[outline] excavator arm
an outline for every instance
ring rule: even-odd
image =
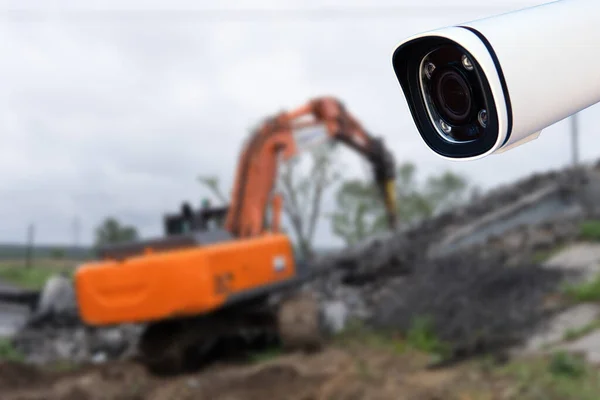
[[[352,115],[348,113],[340,101],[331,97],[324,97],[311,100],[308,104],[294,110],[283,112],[265,121],[253,134],[246,143],[241,155],[232,192],[232,198],[225,222],[225,228],[237,237],[250,237],[263,233],[265,216],[277,177],[277,167],[281,161],[286,161],[305,150],[325,141],[335,141],[343,143],[356,151],[368,160],[372,166],[374,178],[384,202],[390,227],[394,229],[396,224],[395,173],[395,161],[391,153],[385,148],[382,139],[371,136]]]

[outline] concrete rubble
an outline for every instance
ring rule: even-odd
[[[548,353],[559,350],[564,350],[584,355],[590,363],[600,365],[600,332],[588,329],[597,325],[600,317],[600,305],[596,303],[583,303],[569,308],[557,313],[542,324],[536,332],[528,337],[521,346],[514,350],[522,355],[527,355],[539,353]],[[542,264],[547,268],[555,268],[560,267],[562,270],[576,272],[575,274],[570,274],[569,282],[574,284],[591,281],[600,275],[600,245],[596,243],[582,243],[567,247],[555,254]]]
[[[22,328],[15,336],[13,340],[16,348],[22,353],[26,355],[29,362],[37,364],[45,364],[57,361],[66,360],[78,363],[93,362],[100,362],[112,359],[124,358],[132,355],[142,328],[135,325],[125,325],[99,329],[85,326],[79,318],[73,285],[71,280],[58,274],[47,281],[40,295],[40,299],[37,307]]]
[[[600,197],[600,168],[592,166],[575,171],[569,170],[539,174],[495,190],[467,205],[436,216],[415,227],[372,239],[342,252],[321,256],[312,263],[317,277],[303,288],[315,292],[322,303],[329,332],[339,332],[350,318],[358,319],[370,324],[407,331],[416,318],[426,315],[430,317],[438,335],[453,344],[456,351],[479,351],[523,339],[550,311],[544,307],[546,296],[553,292],[569,273],[557,267],[533,265],[533,256],[578,240],[580,221],[600,216],[596,200]],[[85,328],[78,319],[70,282],[58,277],[48,283],[35,316],[16,337],[15,343],[34,363],[63,358],[83,361],[116,359],[132,355],[141,326],[121,326],[108,329]]]
[[[350,317],[362,320],[369,324],[396,329],[406,333],[419,317],[429,317],[437,336],[451,344],[456,353],[471,353],[516,345],[535,333],[551,315],[561,311],[559,306],[550,307],[547,300],[563,283],[587,274],[584,270],[564,268],[559,259],[551,265],[540,266],[532,262],[537,257],[579,240],[581,221],[600,216],[596,199],[600,198],[600,175],[596,166],[580,170],[568,170],[536,175],[493,191],[471,204],[437,216],[412,229],[371,240],[351,251],[324,256],[316,265],[317,270],[330,271],[325,279],[317,280],[310,285],[324,300],[341,302],[346,305]]]

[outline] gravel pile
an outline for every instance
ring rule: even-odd
[[[455,354],[468,354],[497,349],[519,343],[538,328],[543,321],[559,309],[547,307],[548,300],[568,277],[565,271],[532,264],[507,265],[508,255],[501,251],[481,253],[475,250],[437,259],[429,259],[408,242],[396,241],[398,252],[404,256],[380,264],[381,259],[375,251],[386,246],[371,247],[360,262],[351,263],[341,260],[337,271],[324,279],[313,282],[311,289],[319,293],[324,302],[338,301],[346,305],[348,317],[361,320],[372,326],[393,330],[405,334],[409,332],[419,320],[428,320],[436,337],[451,347]],[[375,274],[363,273],[370,270],[377,270]]]
[[[532,265],[524,265],[507,267],[500,257],[479,260],[475,254],[463,254],[454,257],[421,263],[410,275],[389,285],[387,293],[376,305],[371,322],[374,326],[394,329],[406,333],[416,326],[417,321],[427,320],[438,339],[449,344],[456,353],[471,353],[491,350],[521,342],[530,334],[551,314],[557,311],[548,301],[566,277],[565,271]]]
[[[319,293],[323,302],[336,301],[346,304],[349,318],[357,318],[375,326],[407,333],[417,321],[425,319],[431,323],[436,337],[450,345],[457,354],[466,354],[505,347],[522,341],[552,314],[559,310],[548,307],[548,301],[567,277],[564,271],[533,265],[532,259],[536,252],[549,250],[577,239],[579,222],[587,217],[585,210],[556,219],[510,228],[497,237],[492,236],[484,242],[441,256],[432,255],[429,250],[462,227],[533,192],[556,186],[558,195],[566,197],[565,208],[579,202],[582,195],[577,184],[585,175],[570,170],[537,175],[493,191],[469,205],[435,217],[418,226],[402,232],[374,239],[354,248],[321,257],[315,264],[315,271],[328,271],[321,278],[307,286]]]

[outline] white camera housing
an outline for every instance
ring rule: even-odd
[[[397,46],[392,57],[394,71],[404,93],[415,123],[423,139],[432,150],[443,158],[453,160],[474,160],[505,151],[537,138],[543,129],[600,101],[600,0],[562,0],[463,24],[418,34],[405,40]]]

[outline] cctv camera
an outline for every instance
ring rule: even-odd
[[[543,129],[600,101],[600,2],[596,0],[563,0],[484,19],[415,35],[402,42],[393,52],[392,63],[396,76],[404,93],[414,121],[423,139],[432,150],[443,158],[453,160],[473,160],[506,151],[537,138]]]

